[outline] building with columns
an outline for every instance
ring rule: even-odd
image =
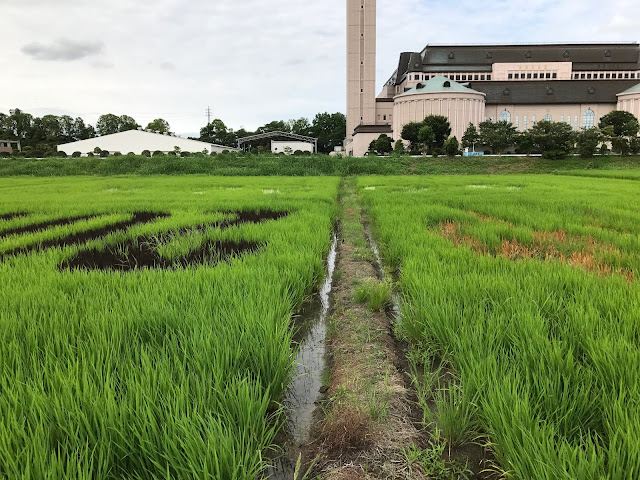
[[[384,133],[396,140],[400,138],[402,128],[406,123],[423,120],[425,116],[432,114],[448,116],[452,128],[452,135],[460,139],[470,123],[477,125],[484,120],[509,121],[520,131],[528,130],[541,120],[566,122],[576,130],[597,126],[601,117],[615,110],[624,110],[640,117],[640,45],[636,43],[481,45],[428,45],[420,52],[400,53],[398,67],[375,97],[376,0],[347,0],[347,136],[344,146],[348,155],[361,156],[367,152],[370,142]]]

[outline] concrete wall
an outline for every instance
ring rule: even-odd
[[[376,140],[380,137],[381,133],[359,133],[353,137],[353,141],[347,147],[347,153],[349,156],[362,157],[368,152],[370,143],[374,140]]]
[[[19,141],[5,140],[0,140],[0,152],[12,153],[14,149],[18,150],[19,151],[21,150]]]
[[[207,151],[207,153],[216,152],[220,153],[224,150],[236,150],[232,148],[183,138],[137,130],[129,131],[66,144],[59,145],[57,149],[70,155],[77,151],[83,154],[93,152],[96,147],[111,153],[118,152],[125,154],[132,152],[139,155],[145,150],[166,152],[173,151],[177,146],[180,150],[194,153]]]
[[[394,102],[376,102],[376,120],[375,124],[380,125],[393,125],[394,106]]]
[[[289,150],[288,154],[292,154],[299,149],[300,151],[314,153],[314,144],[306,142],[296,141],[271,141],[271,151],[274,153],[285,153]]]
[[[487,105],[485,112],[486,119],[492,119],[495,121],[500,121],[502,112],[507,111],[509,114],[511,123],[516,127],[518,131],[523,131],[531,129],[535,122],[545,119],[545,116],[549,115],[551,121],[558,122],[564,122],[570,124],[574,129],[578,130],[585,126],[583,122],[584,118],[584,113],[589,110],[594,111],[594,125],[598,125],[600,118],[616,109],[616,104],[577,104],[555,105],[517,105],[501,104],[499,105]]]
[[[460,140],[465,131],[470,123],[477,125],[484,120],[485,112],[484,94],[477,92],[434,92],[419,94],[396,96],[394,108],[393,135],[394,140],[399,139],[404,125],[411,122],[422,122],[427,115],[443,115],[447,117],[451,125],[451,135]]]
[[[551,79],[562,80],[570,80],[572,77],[573,66],[571,62],[559,62],[531,63],[525,62],[523,63],[494,63],[492,67],[493,72],[492,76],[492,80],[497,81],[520,80],[538,80],[547,79],[548,73]],[[520,77],[516,79],[516,74]],[[521,78],[524,73],[525,78]]]
[[[622,111],[626,111],[631,113],[636,116],[636,118],[640,119],[640,91],[635,93],[623,94],[618,95],[618,100],[617,109]]]

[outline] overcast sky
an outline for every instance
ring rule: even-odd
[[[2,43],[0,59],[0,113],[18,107],[40,117],[46,113],[80,116],[93,125],[101,113],[129,114],[144,126],[153,118],[164,117],[176,133],[193,134],[206,124],[207,106],[230,127],[253,129],[272,120],[305,117],[311,118],[318,112],[345,111],[345,0],[0,0]],[[484,43],[596,41],[640,41],[640,2],[636,0],[463,0],[378,0],[378,36],[377,79],[379,89],[395,70],[400,51],[419,51],[428,43]]]

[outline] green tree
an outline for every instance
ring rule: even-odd
[[[287,122],[283,121],[273,121],[267,124],[260,127],[256,130],[256,134],[259,134],[273,132],[287,132],[287,133],[291,131],[291,127]]]
[[[118,131],[121,132],[132,130],[135,130],[141,126],[131,117],[127,115],[123,115],[119,117]]]
[[[117,115],[111,114],[106,114],[100,116],[96,124],[96,129],[98,134],[102,136],[117,133],[119,132],[120,119]]]
[[[368,147],[368,155],[370,156],[377,155],[376,147],[377,139],[376,141],[375,139],[371,141]]]
[[[508,146],[513,145],[516,133],[515,127],[510,123],[506,121],[495,122],[489,121],[480,122],[479,130],[481,142],[489,147],[493,153],[501,154]]]
[[[524,153],[528,156],[535,151],[534,141],[529,131],[523,132],[516,132],[514,139],[514,144],[516,145],[518,153]]]
[[[581,157],[588,158],[593,157],[597,151],[600,144],[603,141],[604,137],[600,129],[596,127],[593,128],[583,129],[576,135],[576,141],[578,152]]]
[[[160,118],[158,118],[149,123],[146,128],[148,130],[157,131],[161,133],[169,133],[170,131],[170,127],[169,123],[165,120]]]
[[[47,143],[51,143],[56,144],[61,143],[62,132],[62,128],[58,117],[54,115],[46,115],[41,118],[41,123],[44,135]]]
[[[81,117],[78,117],[74,120],[70,136],[72,141],[84,140],[96,137],[96,132],[93,126],[89,125],[86,125],[84,121]]]
[[[425,154],[429,151],[435,140],[435,134],[430,126],[426,125],[422,125],[418,133],[418,140],[422,153]]]
[[[289,131],[294,134],[306,136],[311,136],[312,126],[310,122],[307,118],[301,118],[297,119],[292,119],[288,121]]]
[[[544,158],[565,158],[573,148],[575,141],[574,132],[569,124],[562,122],[554,122],[546,120],[541,120],[534,125],[529,132],[534,148],[542,152]]]
[[[462,148],[473,150],[475,149],[475,145],[479,143],[480,140],[480,136],[476,127],[471,123],[470,123],[468,127],[464,133],[462,139]]]
[[[214,119],[211,123],[204,127],[200,131],[200,136],[199,140],[210,143],[227,146],[235,146],[238,138],[231,128],[229,130],[222,120],[218,119]]]
[[[375,150],[380,154],[385,155],[390,153],[393,149],[392,139],[385,134],[381,134],[375,142]]]
[[[460,146],[458,141],[456,137],[454,137],[456,136],[450,137],[445,141],[444,146],[445,153],[450,157],[455,157],[459,152]]]
[[[410,146],[409,147],[412,154],[416,154],[420,152],[420,145],[419,134],[420,130],[423,126],[423,124],[416,122],[409,122],[403,126],[401,133],[401,138],[410,142]]]
[[[318,138],[318,151],[321,153],[329,153],[334,151],[335,147],[342,145],[346,136],[346,116],[341,113],[330,114],[326,112],[317,114],[312,123],[311,136]]]
[[[398,139],[395,143],[394,148],[394,154],[399,155],[404,155],[406,152],[405,148],[404,143],[402,139]]]
[[[640,125],[637,118],[632,113],[623,111],[614,111],[602,117],[599,124],[600,129],[603,129],[609,126],[613,126],[613,135],[617,137],[636,137],[640,129]]]
[[[15,109],[14,113],[4,119],[4,128],[11,138],[14,139],[24,140],[27,136],[32,125],[33,120],[33,116],[18,109]]]
[[[451,134],[451,128],[449,120],[446,116],[438,115],[429,115],[423,120],[423,124],[430,127],[434,134],[433,148],[442,149],[446,140]]]

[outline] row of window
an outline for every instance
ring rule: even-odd
[[[444,76],[450,80],[461,81],[489,81],[493,78],[491,74],[455,74],[438,73],[434,74],[426,75],[414,74],[413,80],[417,81],[424,80],[429,80],[433,77],[438,76]]]
[[[640,78],[640,72],[636,73],[636,72],[585,72],[581,73],[573,73],[572,79],[631,79]]]
[[[530,79],[557,79],[558,75],[557,72],[525,72],[521,73],[508,73],[508,79],[523,79],[521,80]]]
[[[582,114],[582,127],[587,129],[595,127],[595,112],[589,108]],[[509,122],[507,123],[512,123],[512,117],[510,112],[505,109],[500,114],[499,120]],[[523,130],[526,131],[528,127],[527,115],[525,115],[523,119]],[[579,127],[578,122],[578,116],[575,114],[573,128],[577,131]],[[514,125],[517,130],[520,130],[519,125],[519,116],[516,115]],[[571,126],[572,115],[568,115],[566,118],[566,123]],[[552,117],[550,114],[546,114],[543,119],[547,121],[552,121]],[[532,126],[535,126],[536,122],[535,114],[531,119]],[[565,118],[563,114],[560,118],[560,122],[565,123]],[[493,122],[493,117],[489,119]]]

